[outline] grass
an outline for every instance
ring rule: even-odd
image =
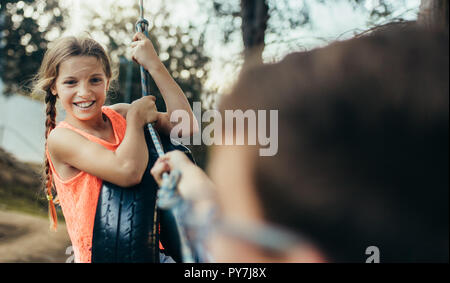
[[[41,217],[46,218],[48,217],[48,213],[47,200],[46,200],[43,192],[39,192],[34,188],[27,187],[22,185],[14,184],[0,184],[0,210],[11,210],[25,213],[30,214]],[[63,220],[61,209],[57,207],[58,216],[58,222]]]
[[[41,180],[42,164],[38,163],[25,163],[17,160],[9,153],[5,151],[0,146],[0,210],[10,210],[22,212],[33,215],[46,218],[48,217],[48,203],[46,199],[45,194],[41,188],[42,185]],[[58,219],[63,219],[61,209],[57,207]]]

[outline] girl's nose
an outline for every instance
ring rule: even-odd
[[[90,96],[91,92],[88,85],[84,84],[81,84],[79,89],[78,91],[78,95],[81,97],[86,98]]]

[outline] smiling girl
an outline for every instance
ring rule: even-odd
[[[194,119],[190,106],[183,92],[170,75],[159,59],[150,41],[140,32],[134,36],[131,46],[133,60],[142,65],[152,76],[159,88],[166,104],[167,113],[157,113],[154,96],[143,97],[130,104],[123,103],[104,107],[106,97],[113,75],[109,58],[102,46],[91,38],[64,37],[58,40],[47,50],[38,74],[34,92],[44,92],[46,107],[46,132],[45,185],[49,207],[49,214],[53,229],[56,229],[57,219],[53,199],[53,188],[57,192],[69,235],[72,242],[76,262],[91,262],[91,253],[93,230],[97,202],[103,180],[125,187],[140,183],[148,162],[148,151],[145,141],[143,127],[148,123],[154,123],[157,131],[168,134],[175,125],[168,120],[173,110],[184,110]],[[55,103],[59,99],[66,113],[65,119],[56,125],[56,112]]]

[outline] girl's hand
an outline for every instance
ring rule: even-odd
[[[132,59],[137,63],[141,65],[150,73],[151,73],[161,67],[162,63],[159,58],[150,40],[141,32],[137,32],[134,36],[131,45],[132,50],[131,51]]]
[[[136,119],[138,124],[142,124],[142,126],[146,125],[146,124],[155,122],[158,118],[158,114],[155,103],[156,97],[149,95],[136,100],[132,102],[127,113],[127,118],[132,115]]]
[[[158,159],[150,171],[158,185],[161,186],[163,173],[172,171],[173,170],[179,170],[181,173],[181,178],[178,187],[180,193],[183,198],[190,199],[201,199],[210,198],[214,190],[214,186],[206,174],[201,169],[191,162],[189,158],[182,152],[177,150],[167,153]]]

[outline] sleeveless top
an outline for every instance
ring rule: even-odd
[[[73,247],[75,262],[84,263],[91,263],[93,230],[98,199],[102,184],[102,179],[82,171],[68,180],[62,180],[56,171],[52,163],[47,147],[46,154],[53,174],[53,178],[60,204],[66,223],[67,230]],[[124,117],[110,108],[103,106],[101,111],[110,119],[114,133],[115,142],[111,143],[74,127],[63,120],[56,127],[67,128],[76,132],[91,141],[99,144],[103,146],[108,150],[115,151],[122,141],[124,137],[126,129],[126,121]]]

